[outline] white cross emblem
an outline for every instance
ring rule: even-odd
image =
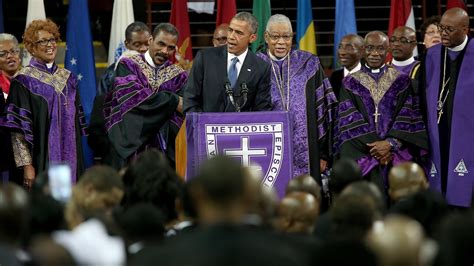
[[[236,157],[241,157],[242,159],[242,165],[247,167],[250,166],[250,157],[253,156],[265,156],[266,154],[266,149],[250,149],[249,139],[248,135],[247,137],[242,137],[241,148],[242,149],[225,149],[223,153],[227,156]]]

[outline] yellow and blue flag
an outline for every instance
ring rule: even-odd
[[[299,49],[310,52],[314,54],[317,52],[316,48],[316,44],[314,24],[313,20],[312,11],[311,0],[298,0],[297,5],[297,45]]]
[[[66,42],[67,48],[65,58],[65,67],[77,76],[78,83],[78,87],[85,116],[88,123],[96,92],[95,62],[93,48],[88,9],[88,1],[78,0],[69,0],[69,8],[67,22]],[[85,163],[86,167],[91,166],[93,161],[92,151],[88,147],[84,137],[82,142],[83,146]]]

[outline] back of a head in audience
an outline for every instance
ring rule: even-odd
[[[79,181],[73,189],[72,196],[66,206],[65,215],[67,221],[70,228],[73,228],[89,218],[96,217],[109,217],[113,208],[119,204],[123,196],[123,182],[115,169],[107,166],[94,166],[86,170]]]
[[[275,229],[281,232],[288,233],[311,234],[314,228],[314,224],[319,213],[319,202],[311,193],[295,191],[288,194],[282,199],[277,209],[277,218],[275,224]]]
[[[362,180],[362,174],[360,168],[354,160],[349,159],[345,158],[341,158],[340,160],[336,161],[332,169],[329,181],[329,188],[333,196],[337,197],[338,194],[349,184],[353,182]]]
[[[135,253],[144,246],[161,240],[164,236],[165,231],[163,214],[153,205],[148,203],[139,203],[127,209],[123,209],[124,212],[116,213],[116,220],[122,231],[130,253]],[[135,244],[135,247],[130,245]]]
[[[474,261],[474,210],[465,210],[461,212],[454,212],[443,220],[435,238],[439,245],[439,252],[434,265],[437,266],[450,266],[473,265]]]
[[[439,224],[442,220],[449,212],[449,208],[443,196],[440,192],[427,189],[415,193],[400,200],[390,207],[389,213],[400,214],[411,218],[419,222],[423,227],[427,236],[432,237]]]
[[[165,215],[165,219],[167,223],[177,219],[177,214],[175,206],[175,200],[177,199],[179,191],[179,180],[177,174],[170,166],[165,155],[155,149],[150,149],[142,153],[133,161],[129,165],[123,177],[125,188],[125,194],[122,203],[125,209],[138,203],[150,203],[154,205]]]
[[[246,185],[246,192],[245,203],[248,207],[247,213],[243,223],[250,225],[254,225],[270,227],[276,213],[276,209],[279,201],[278,196],[274,188],[262,185],[263,175],[261,168],[257,165],[252,165],[248,167],[244,167],[245,171]]]
[[[393,203],[402,198],[428,188],[428,184],[425,174],[423,170],[418,164],[411,162],[405,162],[391,168],[388,179],[389,181],[389,188],[388,192]]]
[[[366,181],[358,181],[349,185],[341,192],[340,196],[336,199],[329,212],[332,221],[330,238],[338,240],[342,239],[355,240],[360,240],[365,237],[368,232],[372,227],[374,222],[382,217],[384,209],[383,197],[377,186]]]
[[[25,232],[27,219],[28,203],[28,196],[24,189],[12,183],[1,184],[0,187],[0,243],[5,243],[9,245],[15,246],[19,245],[20,236]]]
[[[217,156],[203,163],[198,174],[195,178],[191,194],[194,200],[200,223],[207,224],[212,224],[221,222],[230,223],[240,223],[249,208],[245,206],[246,188],[246,177],[245,179],[246,170],[236,161],[228,157],[221,156]]]
[[[66,248],[57,243],[49,237],[45,236],[37,237],[31,244],[30,253],[32,261],[31,265],[40,266],[70,266],[77,265],[73,258]]]
[[[422,227],[414,220],[401,216],[388,216],[384,221],[382,226],[376,228],[368,235],[368,243],[377,256],[380,266],[416,266],[423,265],[422,260],[423,245],[425,244],[425,239]]]
[[[297,191],[302,192],[306,192],[312,194],[320,203],[321,199],[321,188],[314,178],[311,175],[307,174],[302,174],[302,175],[295,177],[289,181],[289,182],[286,188],[286,194],[288,195],[289,193]]]

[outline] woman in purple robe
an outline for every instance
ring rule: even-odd
[[[12,138],[13,150],[16,166],[23,169],[24,187],[30,188],[37,174],[43,171],[52,163],[67,163],[71,168],[71,177],[73,184],[83,169],[83,165],[81,141],[81,129],[85,128],[84,118],[77,89],[77,79],[70,71],[58,67],[55,63],[57,48],[56,44],[60,37],[58,26],[50,20],[34,20],[27,27],[23,36],[25,47],[32,56],[29,65],[20,70],[11,83],[10,92],[6,106],[6,115],[2,118],[0,125],[12,131]]]

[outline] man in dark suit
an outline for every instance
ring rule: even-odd
[[[190,75],[184,90],[184,112],[228,112],[243,111],[262,111],[271,109],[270,82],[270,65],[259,58],[248,49],[249,44],[255,41],[258,23],[253,15],[247,12],[241,12],[234,16],[228,28],[227,46],[210,48],[199,52],[194,60]]]
[[[346,76],[355,72],[361,69],[361,65],[360,61],[364,54],[363,47],[364,43],[363,38],[357,35],[353,34],[349,34],[342,38],[337,51],[338,56],[340,63],[343,68],[337,70],[333,72],[330,78],[330,82],[332,86],[334,93],[339,101],[339,92],[341,88],[342,84],[342,79]]]

